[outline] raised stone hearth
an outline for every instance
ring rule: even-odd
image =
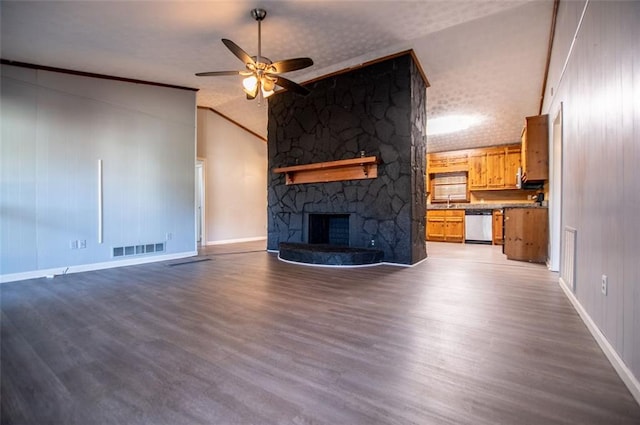
[[[279,257],[284,260],[301,263],[320,265],[349,266],[378,264],[382,262],[384,253],[380,250],[365,248],[355,248],[324,244],[281,243],[279,249]]]

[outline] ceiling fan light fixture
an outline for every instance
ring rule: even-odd
[[[258,80],[256,76],[255,75],[251,75],[246,78],[243,81],[242,86],[243,84],[243,89],[245,93],[253,97],[255,97],[257,93],[258,85]]]
[[[267,98],[272,95],[274,94],[274,90],[266,90],[264,86],[262,86],[262,90],[263,98]]]
[[[313,60],[309,58],[297,58],[281,60],[274,63],[266,57],[262,56],[261,47],[261,23],[267,15],[266,10],[257,8],[251,11],[251,15],[258,23],[258,52],[257,56],[251,56],[231,40],[222,38],[222,42],[233,54],[245,64],[246,69],[241,71],[218,71],[197,73],[196,76],[240,75],[244,77],[242,84],[243,90],[247,95],[247,99],[251,100],[257,97],[260,104],[260,99],[266,98],[274,94],[274,89],[278,86],[302,95],[307,95],[310,90],[279,75],[283,73],[303,69],[313,65]]]
[[[274,90],[275,88],[276,82],[274,79],[267,76],[263,76],[261,83],[261,87],[264,99],[274,94]]]

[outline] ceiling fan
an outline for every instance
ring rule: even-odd
[[[313,65],[312,59],[306,57],[290,59],[274,62],[261,55],[261,23],[267,15],[266,10],[257,8],[250,11],[251,15],[258,23],[258,55],[252,57],[231,40],[227,39],[221,40],[229,50],[245,64],[247,70],[237,71],[217,71],[197,73],[196,76],[214,76],[237,75],[245,76],[243,83],[243,89],[250,100],[258,97],[266,98],[274,93],[275,85],[305,96],[310,93],[308,89],[292,81],[281,76],[282,73],[303,69]]]

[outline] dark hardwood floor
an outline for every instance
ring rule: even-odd
[[[429,258],[413,269],[385,265],[370,268],[336,269],[293,265],[278,261],[276,255],[264,252],[264,242],[234,247],[205,247],[197,263],[184,260],[1,284],[1,418],[3,424],[322,424],[640,424],[640,409],[556,283],[558,277],[543,266],[505,260],[498,247],[429,243]]]

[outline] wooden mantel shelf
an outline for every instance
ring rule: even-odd
[[[377,158],[374,156],[333,161],[274,168],[273,173],[286,173],[286,185],[295,184],[340,181],[347,180],[366,179],[377,178]]]

